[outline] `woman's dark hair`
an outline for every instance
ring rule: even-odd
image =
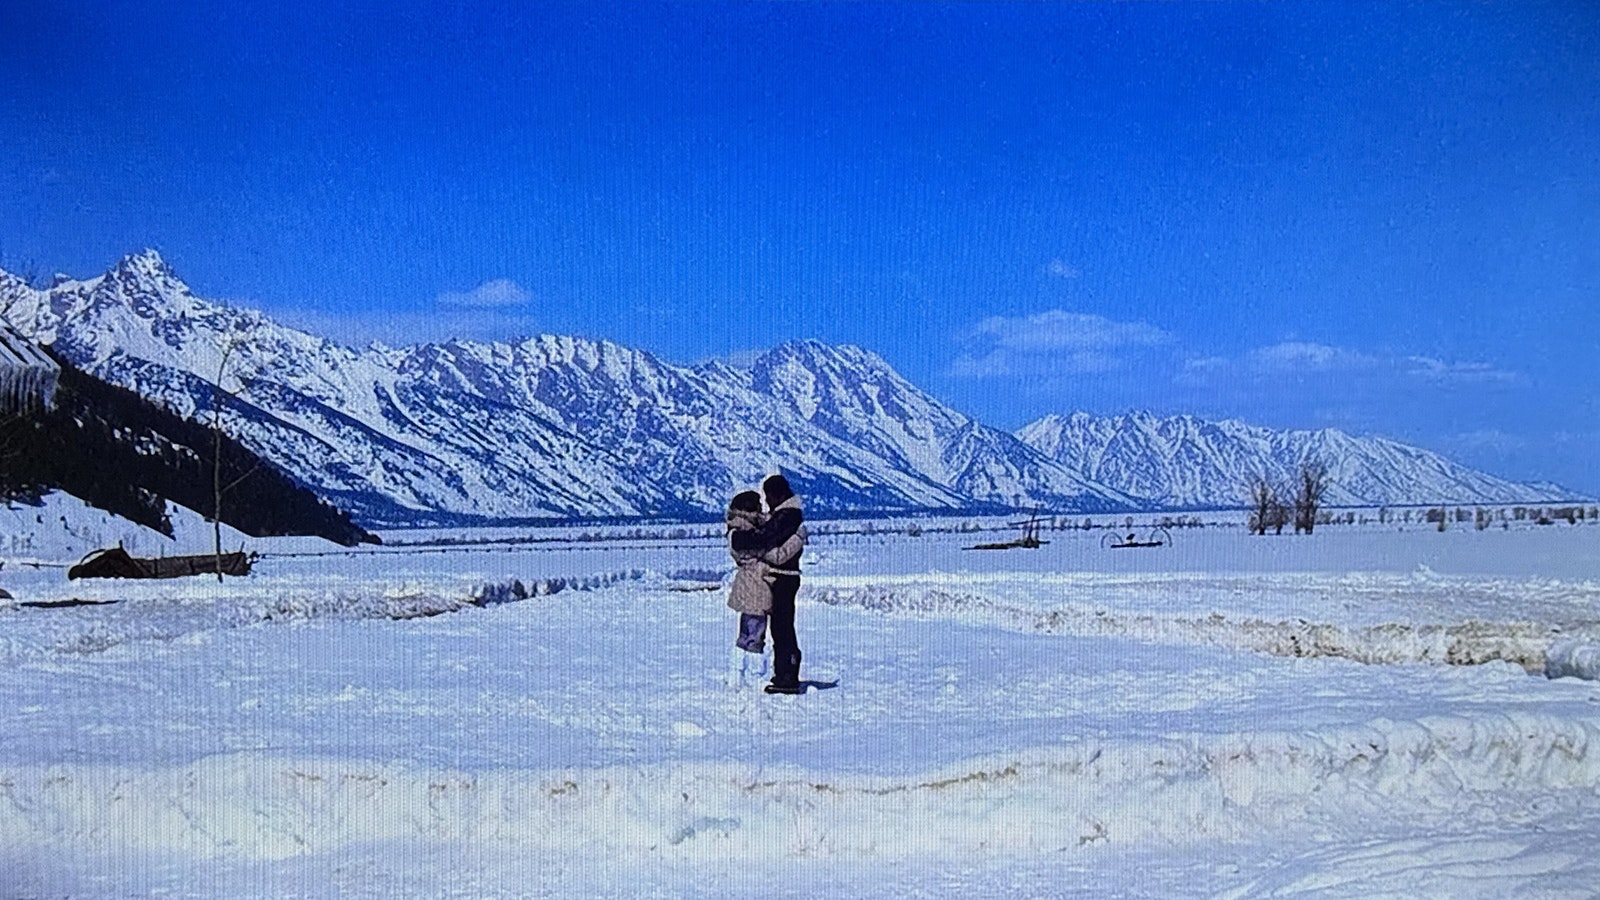
[[[729,509],[747,512],[761,512],[761,497],[756,491],[748,490],[737,493],[729,503]]]
[[[773,508],[795,495],[792,489],[784,476],[779,473],[768,477],[763,481],[761,486],[769,508]]]

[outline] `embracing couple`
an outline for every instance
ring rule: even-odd
[[[764,633],[770,628],[773,645],[772,679],[765,689],[769,693],[803,693],[799,677],[801,658],[794,627],[795,601],[800,583],[799,561],[807,538],[800,502],[783,475],[771,475],[761,483],[765,501],[754,491],[744,491],[734,496],[727,511],[727,537],[736,568],[727,605],[741,614],[729,682],[740,686],[749,672],[765,673]]]

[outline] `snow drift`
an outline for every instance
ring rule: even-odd
[[[9,846],[71,851],[104,846],[190,855],[277,858],[328,851],[357,842],[410,841],[498,842],[536,851],[615,857],[768,858],[796,854],[832,858],[898,859],[997,851],[1078,852],[1095,846],[1240,839],[1315,822],[1413,816],[1439,820],[1494,819],[1529,796],[1573,796],[1573,802],[1591,803],[1600,780],[1600,720],[1507,714],[1375,722],[1308,733],[1201,734],[1156,741],[1092,741],[973,760],[911,777],[830,773],[724,762],[516,771],[449,771],[357,761],[232,754],[165,769],[81,765],[11,766],[0,771],[0,840]]]
[[[1573,677],[1593,681],[1600,680],[1600,642],[1573,638],[1558,640],[1547,650],[1544,673],[1550,678]]]
[[[1068,603],[1046,610],[1016,605],[978,593],[912,586],[868,585],[857,588],[823,588],[810,596],[819,603],[915,617],[958,618],[1016,630],[1068,635],[1124,636],[1170,644],[1209,644],[1288,657],[1338,657],[1371,664],[1475,665],[1497,660],[1514,663],[1531,672],[1544,671],[1550,644],[1562,634],[1561,629],[1545,623],[1471,620],[1446,624],[1387,622],[1371,626],[1300,619],[1276,620],[1215,612],[1205,616],[1151,613]],[[1584,669],[1563,673],[1600,672],[1600,667]]]

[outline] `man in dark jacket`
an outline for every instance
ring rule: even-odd
[[[803,548],[803,538],[801,548],[791,559],[773,564],[772,601],[769,628],[774,648],[773,676],[766,690],[770,693],[802,693],[799,672],[802,654],[798,645],[794,624],[796,596],[800,585],[799,563]],[[773,475],[763,481],[762,488],[769,512],[768,520],[756,529],[743,533],[752,550],[764,552],[782,545],[798,533],[803,535],[803,516],[800,501],[782,475]]]

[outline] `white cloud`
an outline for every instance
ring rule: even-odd
[[[1074,279],[1080,276],[1080,270],[1063,259],[1058,257],[1050,260],[1045,266],[1045,270],[1050,276],[1066,279]]]
[[[485,282],[470,291],[439,293],[429,303],[385,309],[381,313],[365,310],[346,313],[314,308],[288,309],[277,312],[286,323],[352,347],[362,347],[374,341],[398,347],[453,339],[512,341],[537,334],[538,323],[531,307],[533,295],[510,279],[501,278]]]
[[[1026,317],[990,317],[981,321],[976,328],[976,334],[993,340],[995,346],[1031,352],[1074,351],[1106,351],[1131,347],[1148,347],[1170,342],[1173,338],[1164,331],[1144,323],[1117,322],[1098,315],[1053,310]]]
[[[1528,449],[1533,443],[1525,436],[1514,434],[1498,429],[1488,428],[1457,434],[1452,440],[1457,446],[1475,449],[1481,449],[1503,454]]]
[[[992,377],[1097,373],[1121,368],[1129,356],[1173,342],[1172,335],[1147,323],[1115,321],[1098,315],[1052,310],[1025,317],[991,317],[981,320],[969,336],[969,349],[953,363],[950,374],[966,377]]]
[[[1236,358],[1217,356],[1198,357],[1187,360],[1178,376],[1181,382],[1197,383],[1217,378],[1245,378],[1263,375],[1343,375],[1385,379],[1397,383],[1421,380],[1438,386],[1505,385],[1522,383],[1526,379],[1521,374],[1482,362],[1449,362],[1422,356],[1387,356],[1313,342],[1289,341],[1253,349]]]
[[[1379,362],[1376,358],[1348,349],[1308,342],[1282,342],[1250,351],[1246,358],[1247,365],[1256,371],[1297,372],[1323,372],[1371,368]]]
[[[1522,382],[1523,376],[1519,373],[1499,368],[1489,363],[1475,362],[1447,362],[1424,356],[1410,356],[1405,359],[1409,365],[1408,374],[1441,384],[1484,384],[1497,383],[1508,384]]]
[[[1202,374],[1210,372],[1225,371],[1233,367],[1236,363],[1229,358],[1218,356],[1209,356],[1188,359],[1184,362],[1183,367],[1184,372]]]
[[[501,278],[486,282],[467,292],[442,292],[434,299],[439,306],[473,309],[500,309],[526,305],[531,302],[533,295],[510,279]]]

